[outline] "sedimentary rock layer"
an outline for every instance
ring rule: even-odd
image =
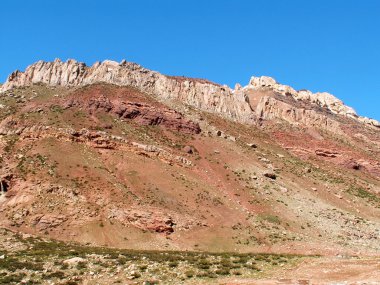
[[[260,77],[252,77],[248,85],[242,88],[238,83],[234,89],[207,81],[207,80],[168,76],[144,68],[137,64],[124,61],[119,63],[108,60],[96,63],[90,67],[83,63],[72,60],[63,62],[58,59],[53,62],[40,61],[29,66],[24,72],[16,71],[11,74],[0,90],[4,92],[16,87],[28,86],[39,83],[55,86],[73,87],[102,82],[125,86],[130,86],[155,96],[160,100],[177,100],[201,110],[216,113],[224,117],[243,123],[253,123],[258,117],[250,102],[251,98],[247,95],[253,90],[270,90],[277,94],[291,97],[295,100],[320,107],[334,114],[353,118],[371,126],[380,127],[380,123],[371,119],[358,116],[352,108],[347,106],[340,100],[328,93],[313,93],[307,90],[296,91],[291,87],[277,83],[273,78],[264,76]],[[301,116],[296,116],[292,118],[300,121],[295,122],[302,122],[309,120]],[[260,117],[271,117],[270,113]]]

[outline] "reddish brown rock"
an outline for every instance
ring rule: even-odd
[[[183,150],[184,152],[189,154],[193,154],[195,151],[194,147],[190,146],[189,147],[188,145],[184,147]]]
[[[271,172],[266,172],[268,173],[264,173],[264,176],[271,179],[275,180],[277,177],[277,175],[276,174]]]
[[[88,98],[88,96],[82,96],[74,97],[63,103],[64,108],[66,109],[74,107],[84,107],[83,109],[88,111],[91,114],[101,111],[114,114],[123,119],[131,120],[140,125],[160,125],[170,130],[177,131],[187,134],[195,134],[200,133],[201,130],[198,124],[184,118],[183,114],[164,106],[154,105],[143,102],[138,102],[142,100],[132,100],[127,98],[115,99],[116,98],[111,99],[95,90],[94,92],[95,97]]]
[[[10,188],[11,182],[13,175],[14,174],[5,174],[0,177],[0,195],[4,193],[8,192],[9,188]]]
[[[326,157],[334,158],[338,156],[339,154],[340,153],[328,150],[319,149],[315,151],[316,155]]]
[[[124,224],[130,224],[138,228],[149,231],[159,233],[170,234],[174,232],[174,227],[176,224],[171,216],[161,212],[157,209],[151,210],[128,210],[114,209],[110,211],[109,217],[118,220]]]

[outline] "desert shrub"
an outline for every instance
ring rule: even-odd
[[[143,272],[149,267],[146,265],[140,265],[138,268]]]
[[[87,268],[87,263],[83,261],[81,261],[77,263],[76,268],[79,270]]]
[[[126,258],[122,256],[117,259],[117,263],[120,265],[125,265],[127,261],[127,258]]]
[[[215,269],[215,273],[219,275],[228,275],[230,274],[230,270],[227,268],[220,268],[216,270]]]
[[[211,263],[205,259],[202,259],[197,262],[199,263],[196,263],[196,267],[200,269],[209,269],[211,265]]]
[[[192,278],[195,274],[195,272],[191,270],[189,270],[185,272],[185,276],[188,278]]]
[[[26,275],[25,273],[20,273],[16,274],[12,274],[0,277],[0,284],[20,284],[22,280]]]
[[[168,263],[168,266],[172,268],[174,268],[178,266],[179,265],[178,261],[172,261]]]
[[[65,273],[61,271],[55,271],[57,272],[53,272],[49,274],[43,274],[42,278],[46,280],[49,280],[55,278],[61,279],[65,278]]]

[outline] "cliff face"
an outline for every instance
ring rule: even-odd
[[[322,118],[320,113],[307,111],[300,109],[291,111],[292,115],[288,115],[288,107],[281,103],[274,103],[274,99],[265,99],[267,104],[276,104],[276,111],[272,114],[273,108],[262,108],[262,106],[257,110],[253,109],[251,100],[256,101],[250,94],[255,91],[269,91],[305,103],[311,106],[316,106],[334,114],[352,118],[370,126],[380,127],[380,123],[374,120],[358,116],[352,108],[347,106],[340,100],[328,93],[313,93],[307,90],[296,91],[291,87],[277,83],[273,78],[264,76],[260,77],[252,77],[248,85],[244,87],[237,85],[234,89],[204,80],[179,77],[170,77],[144,68],[137,64],[124,61],[119,63],[112,61],[97,62],[90,68],[83,63],[72,60],[64,62],[57,59],[53,62],[46,62],[40,61],[28,67],[24,72],[16,71],[11,74],[0,90],[4,92],[16,87],[29,86],[34,84],[41,83],[52,86],[76,87],[100,82],[104,82],[124,86],[131,86],[143,92],[154,95],[160,100],[177,100],[204,111],[215,113],[227,118],[243,123],[253,123],[256,119],[278,118],[293,123],[321,122],[320,127],[325,128],[327,118]],[[279,110],[282,106],[286,109]],[[331,125],[330,121],[327,125]]]
[[[126,62],[119,63],[111,61],[98,62],[89,68],[83,63],[72,60],[65,62],[56,59],[54,62],[46,62],[40,61],[28,67],[25,72],[16,71],[11,74],[7,81],[1,89],[2,93],[15,87],[28,86],[38,83],[43,83],[52,86],[63,86],[70,87],[81,86],[99,82],[104,82],[114,84],[121,86],[130,86],[136,88],[145,93],[154,94],[159,100],[171,100],[178,99],[185,103],[200,109],[221,114],[233,119],[244,122],[248,121],[251,114],[249,107],[245,101],[243,95],[231,97],[232,89],[202,80],[165,76],[161,74],[144,68],[137,64]]]
[[[343,102],[332,95],[328,93],[324,92],[320,93],[313,93],[309,90],[305,90],[295,91],[291,86],[284,85],[277,83],[274,79],[270,77],[263,76],[261,77],[251,77],[249,88],[269,88],[282,95],[287,96],[291,96],[295,99],[301,101],[306,101],[312,103],[329,110],[333,113],[356,118],[358,117],[355,111],[351,107],[345,106]]]
[[[253,89],[268,89],[272,90],[277,93],[286,96],[290,96],[296,100],[318,106],[327,110],[335,114],[356,119],[361,122],[377,127],[380,127],[380,123],[376,120],[364,117],[358,116],[353,108],[347,106],[340,100],[331,94],[326,92],[321,92],[313,93],[308,90],[301,90],[297,91],[289,86],[280,84],[276,82],[273,78],[265,76],[259,77],[252,77],[248,86],[245,87],[246,90]]]
[[[259,102],[255,110],[255,112],[260,119],[267,120],[280,119],[290,123],[296,122],[303,125],[308,126],[314,127],[321,128],[337,133],[341,133],[340,127],[339,123],[328,116],[315,111],[311,109],[298,108],[290,104],[276,99],[272,97],[264,96]]]

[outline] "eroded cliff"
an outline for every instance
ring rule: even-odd
[[[352,108],[347,106],[340,100],[328,93],[313,93],[307,90],[297,91],[291,87],[277,83],[273,78],[265,76],[259,77],[252,77],[248,85],[243,87],[238,84],[234,89],[204,80],[181,77],[166,76],[154,71],[149,70],[137,64],[124,61],[119,63],[107,60],[88,67],[85,63],[70,60],[63,62],[57,58],[54,62],[48,62],[40,61],[27,67],[25,72],[17,71],[13,72],[1,88],[1,92],[5,92],[17,87],[29,86],[40,83],[52,86],[77,87],[100,82],[110,83],[121,86],[131,86],[143,92],[153,95],[160,100],[176,100],[204,111],[215,113],[223,117],[243,123],[252,123],[259,120],[269,118],[283,119],[292,123],[320,123],[321,129],[334,123],[324,113],[314,110],[310,111],[314,106],[333,114],[354,119],[371,126],[380,127],[380,123],[375,120],[358,116]],[[251,95],[258,91],[268,91],[284,97],[290,97],[296,101],[306,103],[309,110],[305,111],[304,107],[293,106],[291,111],[273,95],[259,100],[266,103],[259,104],[251,103],[258,99]]]

